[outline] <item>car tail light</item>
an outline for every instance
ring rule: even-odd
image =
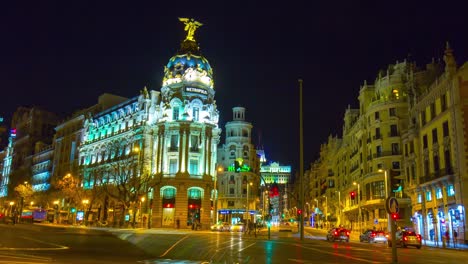
[[[418,234],[417,237],[418,240],[421,240],[421,235]]]
[[[373,232],[371,236],[374,237],[377,235],[374,233]]]
[[[350,232],[348,231],[347,230],[346,235],[349,236]]]
[[[334,235],[338,235],[337,230],[336,232],[335,230]]]
[[[405,236],[404,235],[403,240],[407,241],[409,239]]]

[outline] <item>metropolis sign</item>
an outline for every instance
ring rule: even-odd
[[[206,95],[209,93],[204,89],[192,87],[186,87],[185,90],[186,92],[197,93],[205,95]]]

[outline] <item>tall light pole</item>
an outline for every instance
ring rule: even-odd
[[[394,223],[388,211],[387,213],[387,225],[388,230],[391,234],[391,239],[392,243],[391,248],[392,246],[392,263],[397,263],[397,257],[396,242],[395,244],[396,238],[396,227],[395,229],[396,222]],[[384,172],[385,190],[385,202],[386,204],[390,197],[390,193],[389,189],[390,185],[388,182],[388,170],[386,169],[380,169],[377,171],[382,172]]]
[[[298,79],[299,84],[299,88],[300,110],[299,109],[300,115],[300,126],[299,130],[300,137],[299,135],[300,143],[300,158],[299,167],[300,187],[299,208],[302,212],[303,211],[304,195],[304,190],[303,183],[304,185],[303,176],[303,142],[303,108],[302,91],[303,89],[302,85],[303,81],[302,79]],[[304,231],[303,214],[301,214],[299,218],[300,222],[300,241],[304,240]]]
[[[327,196],[324,195],[323,197],[325,198],[325,225],[327,225],[328,221],[328,200]]]
[[[246,198],[247,198],[246,204],[247,218],[250,221],[249,203],[249,186],[252,186],[252,182],[248,182],[247,185],[247,194]]]
[[[358,199],[358,221],[359,233],[361,230],[361,214],[360,197],[360,184],[355,182],[353,182],[353,185],[357,185],[358,189],[357,193]]]
[[[340,225],[342,225],[341,220],[342,222],[341,213],[341,191],[334,191],[338,193],[338,215],[339,221],[338,221]]]

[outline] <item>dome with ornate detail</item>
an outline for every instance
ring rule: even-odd
[[[200,55],[194,55],[189,52],[184,54],[178,54],[172,57],[169,61],[167,65],[164,70],[163,86],[184,82],[189,83],[197,82],[201,84],[210,88],[213,88],[213,74],[212,69],[207,59]]]

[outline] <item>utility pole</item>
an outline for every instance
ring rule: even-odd
[[[300,188],[299,207],[301,211],[300,218],[300,241],[304,240],[304,224],[303,217],[304,209],[303,211],[304,199],[304,191],[303,164],[303,112],[302,91],[302,85],[303,81],[304,80],[300,79],[298,80],[299,84],[299,88],[300,110],[300,126],[299,130],[300,134],[299,139],[300,137],[300,157],[299,168]]]

